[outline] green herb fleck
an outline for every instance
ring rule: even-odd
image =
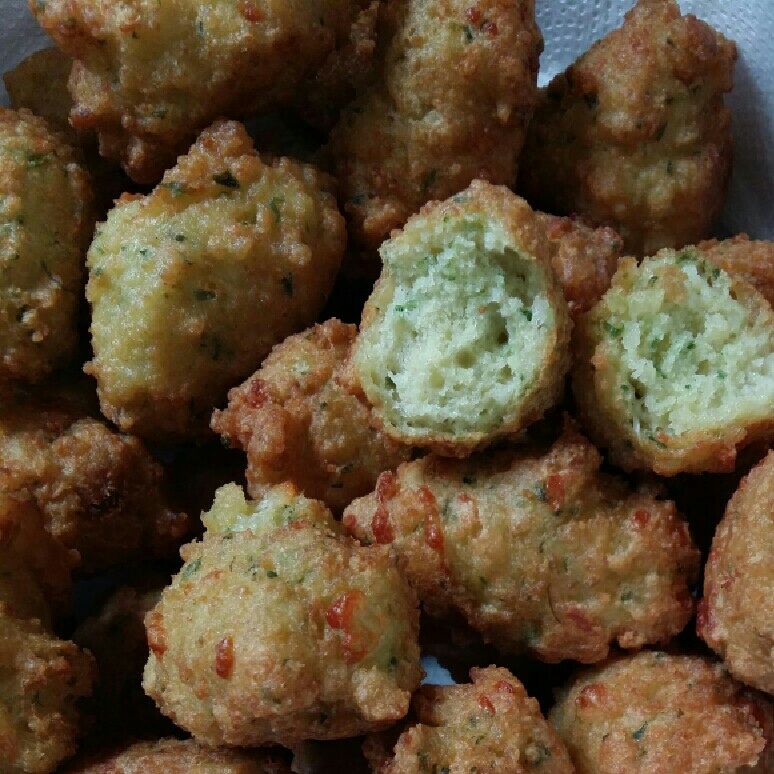
[[[534,491],[538,498],[542,502],[548,502],[547,491],[545,484],[541,482],[535,486]]]
[[[184,184],[174,181],[163,185],[170,191],[174,198],[176,198],[182,195],[187,192],[187,188]]]
[[[293,277],[291,273],[288,273],[281,278],[281,283],[282,289],[285,295],[289,297],[293,297]]]
[[[473,29],[467,24],[463,26],[463,30],[465,38],[466,43],[472,42],[474,36]]]
[[[476,483],[476,479],[473,475],[467,474],[463,476],[462,480],[464,484],[469,485],[473,485]]]
[[[208,301],[212,300],[216,298],[216,293],[213,291],[205,289],[198,288],[193,291],[194,298],[199,301]]]
[[[278,577],[278,575],[276,571],[272,570],[267,570],[265,575],[269,578],[274,578]]]
[[[284,202],[284,197],[280,196],[275,196],[270,199],[269,207],[273,214],[277,223],[279,223],[281,219],[281,212],[280,207]]]
[[[201,560],[202,559],[198,558],[186,565],[181,572],[181,578],[185,580],[189,578],[199,571],[201,567]]]
[[[214,182],[227,188],[238,189],[240,186],[239,182],[229,170],[227,170],[214,175],[213,176]]]
[[[641,726],[632,733],[632,738],[636,741],[641,741],[646,731],[649,721],[645,721]]]
[[[27,155],[27,166],[30,168],[35,168],[41,166],[45,163],[50,160],[53,154],[49,153],[31,153]]]
[[[720,369],[718,372],[718,376],[721,380],[727,378],[728,374],[724,370]]]
[[[607,321],[603,321],[603,326],[605,331],[611,336],[616,338],[622,335],[624,330],[623,325],[616,325]]]

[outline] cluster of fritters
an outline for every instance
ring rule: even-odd
[[[0,108],[0,771],[4,774],[275,774],[346,770],[393,774],[721,774],[774,771],[774,242],[712,238],[731,170],[731,114],[723,99],[732,87],[736,45],[670,0],[638,0],[623,22],[543,89],[536,88],[542,38],[529,0],[30,0],[31,11],[55,43],[4,75],[13,108]],[[458,679],[457,685],[424,685],[420,653],[436,655]]]

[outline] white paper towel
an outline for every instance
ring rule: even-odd
[[[735,153],[733,174],[728,201],[721,220],[720,233],[724,235],[746,231],[753,237],[774,239],[774,127],[774,0],[680,0],[683,13],[694,13],[737,42],[739,51],[734,90],[730,99],[734,114]],[[541,59],[540,83],[544,83],[567,66],[597,39],[620,24],[633,0],[537,0],[538,20],[545,39],[545,50]],[[0,70],[5,71],[31,52],[46,45],[46,40],[28,11],[26,0],[0,0]],[[5,101],[6,95],[0,84],[0,101]]]

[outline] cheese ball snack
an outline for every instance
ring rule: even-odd
[[[623,238],[627,254],[649,255],[664,247],[680,247],[708,236],[722,206],[731,169],[731,115],[722,98],[731,89],[736,52],[735,44],[692,15],[681,16],[676,0],[640,0],[626,16],[622,27],[609,33],[544,89],[529,130],[520,168],[519,190],[535,206],[564,215],[576,213],[592,225],[611,225]]]
[[[650,469],[661,475],[733,470],[738,449],[754,441],[769,438],[774,428],[774,312],[769,304],[753,287],[710,262],[699,248],[689,247],[681,251],[665,250],[637,265],[633,258],[622,261],[607,294],[577,325],[573,385],[580,416],[591,435],[610,451],[611,459],[626,470]]]
[[[256,497],[264,486],[290,480],[307,496],[320,499],[335,512],[339,512],[356,497],[362,496],[372,489],[379,474],[408,459],[410,451],[369,426],[369,411],[359,400],[347,392],[338,381],[347,367],[350,352],[357,328],[333,319],[287,339],[275,347],[257,372],[244,383],[230,391],[228,408],[214,413],[211,426],[233,446],[241,446],[248,455],[247,481],[250,494]]]
[[[336,174],[353,244],[371,256],[384,239],[429,200],[445,198],[465,188],[475,177],[510,186],[515,180],[517,160],[537,95],[536,77],[543,40],[534,18],[534,0],[517,0],[507,3],[496,0],[451,0],[400,0],[386,4],[383,36],[389,42],[383,52],[374,85],[345,109],[332,134],[328,150]]]
[[[722,658],[733,675],[747,684],[774,695],[774,450],[746,476],[728,504],[725,515],[718,526],[705,570],[704,583],[704,599],[700,602],[697,620],[697,632]]]
[[[149,196],[124,197],[99,226],[88,254],[89,280],[86,293],[92,308],[91,334],[95,357],[86,368],[97,380],[102,412],[122,429],[152,439],[173,439],[204,434],[211,409],[225,399],[227,389],[251,373],[275,343],[310,324],[319,313],[332,285],[344,247],[344,226],[328,188],[331,180],[312,169],[283,158],[264,164],[241,123],[220,121],[205,131]]]
[[[343,515],[344,526],[364,543],[390,544],[401,569],[417,591],[425,611],[438,618],[460,612],[472,628],[503,652],[525,652],[549,663],[571,658],[588,664],[605,658],[613,642],[628,650],[652,642],[664,642],[680,632],[691,617],[693,606],[688,586],[697,576],[699,557],[685,522],[678,516],[673,503],[630,491],[621,480],[600,472],[601,456],[586,439],[569,427],[547,452],[543,448],[510,449],[460,461],[430,456],[400,466],[396,474],[381,474],[375,492],[350,504]]]
[[[546,774],[571,774],[574,770],[567,753],[553,728],[545,720],[535,699],[529,697],[521,683],[505,669],[492,666],[484,669],[474,668],[470,672],[471,684],[449,686],[422,686],[411,702],[418,721],[403,731],[395,745],[393,754],[383,758],[377,746],[365,745],[366,756],[370,758],[373,771],[379,774],[413,774],[419,771],[477,772],[481,774],[526,774],[537,770]]]
[[[550,264],[551,250],[544,228],[528,204],[504,188],[475,180],[468,189],[446,201],[429,203],[379,249],[385,268],[366,304],[353,353],[353,388],[361,390],[386,434],[399,441],[453,456],[464,456],[498,438],[516,435],[553,405],[561,393],[569,360],[570,321],[567,306]]]
[[[118,161],[136,182],[154,183],[194,139],[197,133],[219,116],[237,117],[293,102],[302,83],[320,70],[335,73],[336,52],[342,49],[345,61],[352,57],[353,24],[363,24],[362,15],[372,16],[371,2],[342,0],[284,3],[220,0],[213,3],[134,0],[98,4],[90,0],[49,0],[43,4],[30,0],[30,8],[43,28],[75,62],[69,84],[75,103],[69,118],[76,129],[97,131],[102,155]]]
[[[670,655],[659,652],[643,652],[583,671],[561,692],[549,717],[569,751],[578,774],[610,774],[624,772],[655,774],[729,772],[768,772],[772,763],[771,746],[765,751],[774,727],[774,710],[768,698],[744,690],[743,686],[729,678],[722,666],[702,657]]]
[[[77,317],[84,278],[83,259],[93,229],[92,198],[88,177],[71,146],[43,120],[24,110],[16,111],[0,107],[0,267],[0,384],[12,380],[36,382],[73,357],[77,346]]]
[[[186,563],[146,620],[150,653],[144,676],[144,688],[166,715],[201,741],[211,745],[257,746],[276,743],[288,746],[305,739],[335,739],[377,730],[404,717],[421,676],[417,639],[418,617],[415,599],[384,548],[362,548],[344,536],[322,503],[299,496],[290,484],[269,488],[260,501],[246,501],[240,487],[233,484],[220,488],[210,511],[202,516],[207,530],[202,542],[190,544],[180,551]]]

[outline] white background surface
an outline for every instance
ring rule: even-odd
[[[733,174],[728,201],[721,221],[721,233],[728,234],[746,231],[753,237],[774,239],[774,68],[774,0],[681,0],[682,11],[694,13],[737,42],[739,51],[734,90],[729,99],[734,112],[735,153]],[[545,37],[545,50],[541,59],[541,84],[563,69],[607,31],[617,26],[634,0],[537,0],[538,21]],[[46,39],[27,10],[26,0],[0,0],[0,70],[7,70],[29,53],[47,44]],[[6,98],[0,84],[0,102]]]

